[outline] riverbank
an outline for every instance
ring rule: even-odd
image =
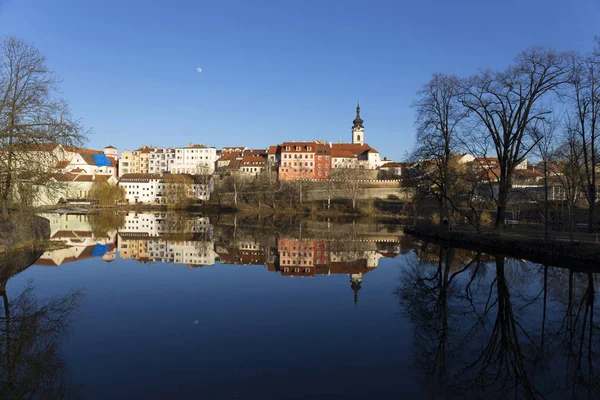
[[[28,244],[49,239],[50,235],[50,222],[46,219],[38,216],[26,214],[28,215],[16,215],[4,220],[0,220],[0,254]]]
[[[425,225],[404,228],[406,233],[421,239],[441,244],[489,253],[497,254],[520,259],[527,259],[537,263],[550,265],[563,264],[571,264],[576,269],[595,271],[600,270],[600,245],[590,242],[577,241],[571,242],[560,237],[552,238],[548,241],[535,237],[530,237],[519,232],[508,230],[497,232],[492,230],[479,232],[473,231],[463,228],[458,228],[452,231],[448,231],[441,226]]]
[[[344,202],[336,201],[332,202],[329,209],[324,201],[305,201],[304,203],[295,207],[273,207],[263,204],[259,206],[241,203],[237,206],[226,204],[209,203],[179,207],[173,207],[162,204],[124,204],[107,207],[73,205],[59,205],[35,210],[40,213],[94,213],[107,211],[116,212],[184,212],[210,214],[239,214],[243,216],[276,217],[286,217],[311,216],[329,218],[347,218],[368,217],[394,220],[404,224],[408,222],[408,217],[398,212],[401,208],[401,204],[395,208],[389,208],[390,202],[386,202],[387,207],[381,207],[378,202],[360,203],[355,209]]]

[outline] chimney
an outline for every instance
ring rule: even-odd
[[[193,147],[193,143],[191,142],[190,141],[189,147]]]
[[[329,147],[332,148],[332,143],[330,140],[329,145]]]

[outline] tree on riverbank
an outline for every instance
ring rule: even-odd
[[[591,54],[575,57],[572,78],[569,82],[567,93],[570,108],[568,116],[569,129],[576,134],[582,151],[583,168],[585,173],[585,189],[584,193],[588,204],[588,228],[591,233],[593,229],[594,215],[597,194],[596,190],[598,157],[598,137],[600,133],[600,38],[596,38],[596,47]]]
[[[352,209],[356,211],[356,203],[358,198],[365,188],[365,182],[369,177],[369,171],[356,168],[350,168],[343,167],[339,168],[333,168],[331,177],[334,181],[334,186],[340,193],[348,198],[352,200]]]
[[[46,192],[61,183],[52,178],[57,171],[57,165],[60,160],[55,152],[43,151],[43,160],[39,159],[43,149],[47,150],[54,145],[76,146],[85,140],[85,133],[80,122],[73,118],[66,102],[58,96],[58,80],[47,65],[45,56],[32,44],[12,36],[3,39],[0,45],[0,206],[5,217],[10,209],[25,204],[23,200],[36,195],[33,186],[46,188]]]
[[[194,201],[194,181],[190,176],[181,174],[164,174],[165,188],[164,193],[168,207],[180,208],[185,208],[191,205]]]
[[[95,180],[91,187],[89,197],[98,202],[99,207],[108,207],[116,205],[119,202],[125,200],[125,191],[124,187],[112,184],[106,181]]]
[[[492,179],[498,188],[497,193],[491,192],[497,208],[495,224],[496,229],[503,227],[515,169],[535,147],[539,139],[531,135],[530,128],[538,121],[548,116],[553,111],[541,101],[571,80],[573,76],[572,55],[539,48],[532,48],[520,53],[513,64],[503,71],[486,70],[463,81],[459,96],[460,102],[469,114],[474,127],[462,141],[472,154],[487,158],[493,155],[497,157],[499,168],[490,170]]]
[[[440,207],[440,222],[445,220],[447,227],[451,228],[451,215],[449,203],[452,177],[451,160],[457,150],[458,144],[457,136],[460,122],[465,118],[466,114],[458,102],[458,89],[461,81],[454,76],[435,74],[429,82],[417,93],[418,99],[412,104],[416,111],[417,146],[412,157],[418,160],[429,161],[426,173],[420,175],[420,182],[430,188],[430,194],[436,198]]]

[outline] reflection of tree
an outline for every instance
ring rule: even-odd
[[[420,354],[419,369],[430,375],[435,382],[442,384],[447,378],[446,364],[448,358],[452,358],[451,350],[448,345],[448,338],[456,328],[460,314],[470,312],[470,306],[460,310],[456,305],[449,306],[449,299],[463,296],[469,300],[471,293],[470,286],[477,277],[480,263],[478,254],[471,253],[469,258],[464,259],[466,265],[458,269],[454,268],[458,258],[455,250],[441,246],[428,246],[423,252],[431,253],[437,249],[437,265],[434,267],[412,260],[408,256],[409,267],[403,275],[402,286],[398,289],[397,293],[407,305],[406,309],[416,327],[421,333],[415,336],[416,344]],[[459,276],[470,269],[471,275],[463,293],[459,293],[459,289],[455,281]]]
[[[600,339],[597,332],[594,304],[595,300],[595,278],[593,274],[580,274],[564,269],[536,266],[524,262],[496,257],[494,269],[485,270],[481,262],[458,261],[452,250],[426,245],[426,249],[420,249],[420,263],[415,262],[415,253],[407,255],[407,267],[403,274],[397,293],[415,327],[416,355],[416,366],[431,384],[429,388],[442,391],[446,397],[485,398],[598,398],[600,391],[598,370]],[[439,255],[434,265],[432,254],[436,247]]]
[[[112,211],[101,211],[101,212],[89,214],[89,222],[92,229],[92,232],[95,237],[110,237],[109,232],[115,232],[121,228],[125,225],[125,214],[121,213],[117,213]]]
[[[28,398],[57,399],[76,397],[76,393],[67,381],[67,368],[59,353],[60,338],[67,332],[70,314],[78,308],[82,294],[74,292],[62,297],[57,297],[41,302],[35,299],[33,287],[30,283],[22,293],[10,302],[3,283],[0,291],[3,303],[0,332],[0,397],[8,399],[24,399]]]

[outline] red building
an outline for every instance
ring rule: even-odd
[[[308,179],[325,179],[330,176],[331,160],[330,146],[316,141],[314,142],[284,142],[281,146],[281,159],[279,167],[279,180]]]

